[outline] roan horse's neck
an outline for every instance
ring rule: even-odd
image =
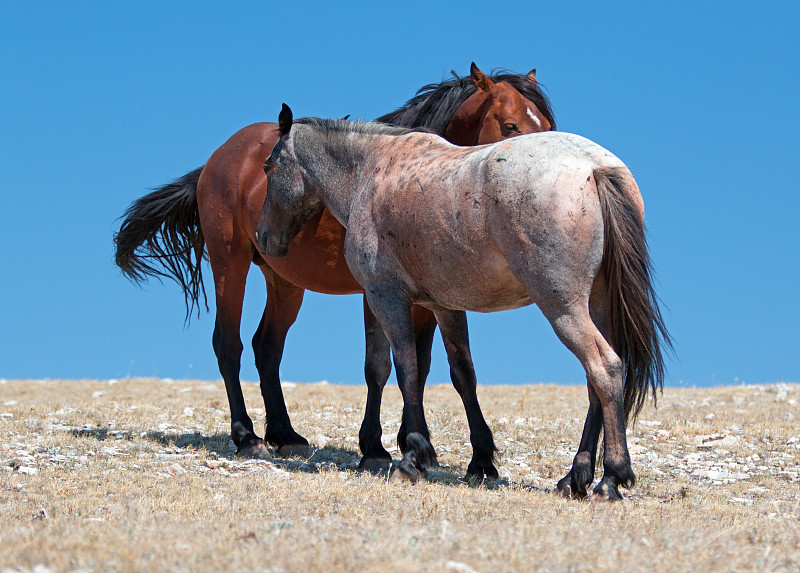
[[[360,135],[344,132],[327,132],[304,126],[303,130],[297,129],[293,135],[293,144],[295,157],[303,171],[307,190],[319,196],[327,208],[342,225],[346,227],[350,212],[352,199],[361,188],[361,174],[371,172],[372,165],[376,160],[374,152],[376,144],[385,143],[386,135]]]

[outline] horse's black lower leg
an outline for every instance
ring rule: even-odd
[[[477,396],[477,381],[470,351],[466,313],[459,311],[442,310],[436,312],[436,318],[439,324],[450,365],[451,380],[462,400],[466,413],[470,430],[470,440],[473,447],[473,456],[467,470],[467,479],[471,481],[498,478],[498,473],[494,463],[497,450],[493,438],[492,433],[482,413]]]
[[[224,381],[231,415],[231,437],[237,448],[237,454],[252,457],[264,457],[270,454],[265,442],[254,433],[253,424],[247,413],[240,382],[240,364],[243,347],[240,336],[240,325],[246,278],[252,258],[250,250],[236,244],[223,244],[213,241],[208,243],[210,260],[214,275],[216,302],[216,319],[212,343],[218,362],[220,373]]]
[[[243,346],[237,332],[235,336],[229,332],[220,324],[222,320],[218,315],[215,327],[212,342],[218,361],[219,369],[224,381],[231,415],[231,437],[237,448],[237,452],[245,455],[258,457],[266,454],[266,447],[263,441],[254,432],[253,424],[247,413],[239,378],[241,354]]]
[[[435,316],[431,311],[416,304],[412,309],[412,316],[414,327],[414,333],[419,381],[419,387],[420,399],[424,401],[424,393],[427,377],[430,371],[433,340],[437,324]],[[402,453],[406,452],[407,430],[403,419],[397,438],[398,445]]]
[[[614,501],[622,498],[618,486],[630,487],[636,482],[630,462],[625,431],[623,365],[621,360],[590,318],[588,308],[574,303],[567,306],[548,308],[539,303],[543,311],[561,340],[579,359],[587,374],[587,381],[599,403],[602,423],[604,444],[604,476],[593,491],[595,497]],[[588,446],[595,435],[599,435],[599,423],[595,415],[599,409],[593,409],[590,401],[590,410],[584,430],[581,449],[585,438]],[[586,483],[588,470],[592,467],[591,460],[582,458],[578,460],[578,471],[585,474],[575,476],[577,491],[569,491],[571,495],[580,496],[581,484]],[[587,447],[586,458],[590,457],[592,448]]]
[[[597,450],[600,432],[602,428],[602,409],[599,399],[592,386],[588,385],[588,391],[590,403],[578,451],[574,458],[572,467],[567,475],[558,482],[556,491],[567,497],[583,499],[587,496],[587,489],[594,479]]]
[[[593,498],[610,501],[615,501],[623,499],[618,487],[630,488],[635,485],[636,478],[631,465],[625,434],[626,430],[623,403],[621,392],[605,393],[597,392],[603,405],[603,424],[604,428],[603,439],[603,477],[593,490]],[[622,377],[622,368],[620,363],[618,371],[620,380]]]
[[[366,296],[370,307],[390,342],[399,386],[403,397],[403,423],[407,429],[406,440],[406,451],[398,466],[398,473],[415,482],[426,475],[425,468],[436,464],[436,454],[430,442],[428,426],[425,419],[419,382],[415,340],[410,301],[400,298],[405,286],[399,281],[390,280],[379,285],[365,285]]]
[[[267,269],[263,269],[267,282],[267,303],[259,326],[252,341],[256,365],[259,374],[261,391],[265,406],[266,416],[265,440],[277,447],[281,455],[303,454],[307,452],[309,442],[293,429],[286,407],[279,376],[279,368],[285,343],[287,332],[295,320],[303,299],[304,290],[288,283]]]
[[[381,439],[382,435],[380,416],[382,393],[391,371],[390,350],[389,343],[382,329],[364,298],[364,318],[366,347],[365,370],[365,378],[367,386],[367,398],[364,417],[359,433],[359,446],[363,456],[358,467],[372,471],[388,470],[391,465],[391,456],[383,446]]]

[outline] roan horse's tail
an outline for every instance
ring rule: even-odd
[[[186,302],[187,323],[196,305],[199,311],[201,293],[207,310],[207,299],[202,279],[201,264],[204,253],[205,241],[200,223],[196,192],[202,166],[136,200],[124,212],[119,232],[114,235],[115,261],[125,275],[134,282],[142,282],[149,276],[175,280],[183,289]]]
[[[624,408],[626,421],[635,420],[644,404],[650,389],[656,402],[656,391],[663,389],[664,367],[662,344],[671,349],[672,344],[658,306],[658,301],[651,280],[651,265],[646,242],[644,225],[641,214],[641,203],[636,202],[639,193],[628,170],[622,168],[598,168],[593,173],[597,186],[605,227],[605,242],[600,272],[605,280],[608,296],[607,305],[609,342],[622,361],[625,368],[624,391]]]

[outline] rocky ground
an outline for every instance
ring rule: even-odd
[[[478,394],[500,450],[500,480],[475,488],[460,482],[471,454],[465,417],[456,393],[446,385],[426,390],[426,412],[441,466],[430,472],[429,483],[411,487],[358,471],[357,435],[366,392],[362,387],[321,384],[285,384],[284,389],[295,426],[316,448],[308,458],[237,459],[228,432],[228,412],[222,383],[141,379],[96,381],[0,381],[0,513],[4,526],[0,538],[0,569],[6,571],[139,570],[147,568],[189,570],[241,568],[288,572],[324,562],[326,570],[372,569],[399,570],[409,563],[456,571],[543,569],[568,570],[663,567],[677,571],[709,567],[721,570],[800,570],[800,409],[798,384],[745,385],[705,389],[669,388],[659,398],[657,410],[648,405],[627,437],[638,484],[621,504],[596,504],[558,499],[550,491],[571,464],[586,409],[585,388],[541,385],[481,387]],[[394,435],[399,427],[400,399],[396,388],[388,388],[382,415],[385,446],[398,458]],[[301,546],[307,537],[338,539],[336,544],[275,551],[274,542],[281,536]],[[264,418],[257,385],[245,385],[252,418]],[[627,544],[597,534],[597,528],[614,524]],[[87,535],[106,548],[95,556],[86,543]],[[545,547],[549,556],[535,566],[529,560]],[[507,525],[509,538],[493,529],[498,520]],[[190,543],[179,533],[187,526],[196,533]],[[611,551],[598,560],[596,551]],[[270,560],[260,556],[269,547]]]

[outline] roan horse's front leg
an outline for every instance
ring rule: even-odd
[[[391,371],[390,350],[390,345],[377,319],[371,310],[365,296],[364,301],[364,318],[366,347],[365,370],[365,378],[368,390],[364,418],[359,433],[359,447],[363,456],[358,467],[373,472],[388,470],[391,466],[392,458],[383,446],[381,440],[382,432],[380,420],[380,412],[382,397],[382,393]]]
[[[424,415],[411,308],[411,303],[396,296],[395,291],[385,288],[379,289],[365,285],[367,302],[381,326],[391,345],[398,382],[403,399],[403,424],[407,430],[404,456],[398,466],[398,471],[413,482],[426,477],[426,468],[436,464],[436,454],[430,442],[429,430]]]
[[[365,337],[366,343],[365,375],[368,391],[364,417],[359,433],[359,446],[363,456],[358,467],[372,471],[381,471],[390,469],[392,457],[382,445],[381,438],[380,410],[383,390],[391,372],[390,347],[388,339],[364,298]],[[433,337],[437,324],[434,314],[424,307],[413,305],[412,312],[417,359],[420,400],[423,400],[425,382],[430,369]],[[403,420],[397,436],[397,442],[402,453],[405,455],[408,429]]]

